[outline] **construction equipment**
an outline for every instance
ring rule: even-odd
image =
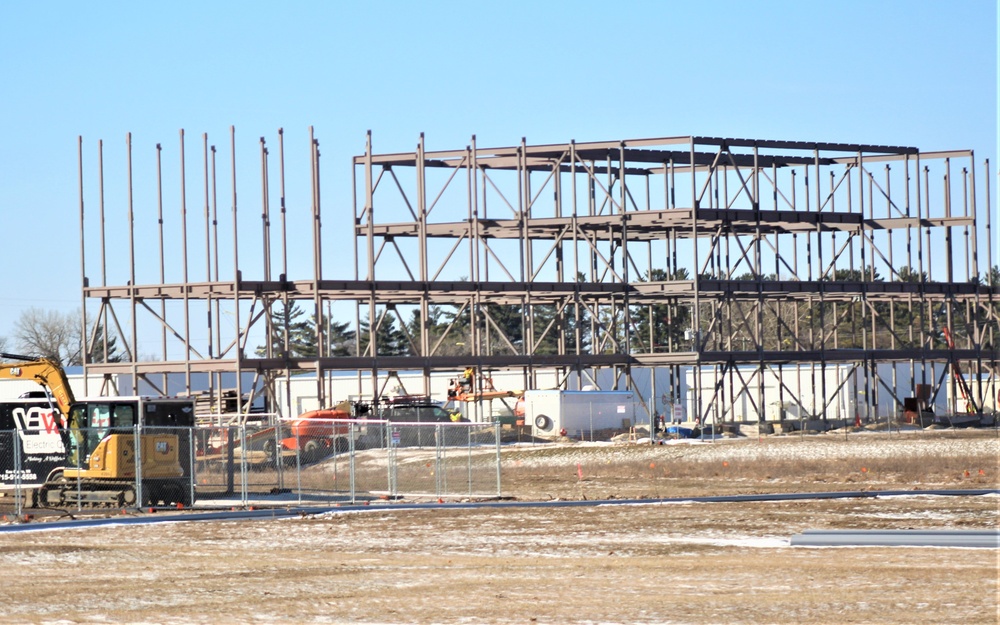
[[[477,376],[474,368],[470,367],[465,369],[462,377],[450,380],[445,407],[450,409],[453,405],[464,414],[468,414],[468,409],[464,409],[457,405],[461,403],[488,402],[499,400],[506,408],[506,414],[513,416],[501,416],[500,421],[514,425],[518,419],[523,419],[523,391],[519,390],[506,391],[497,389],[494,384],[491,376]],[[513,408],[507,400],[514,398],[518,398]],[[518,407],[522,409],[518,415]]]
[[[358,432],[351,420],[351,413],[340,408],[308,411],[294,418],[281,420],[278,424],[247,432],[241,447],[236,440],[226,436],[224,429],[210,429],[216,433],[207,437],[207,442],[198,449],[200,459],[212,461],[222,460],[227,456],[228,448],[233,446],[233,453],[242,456],[244,462],[259,467],[273,466],[279,460],[294,464],[296,453],[302,463],[312,463],[323,459],[335,452],[340,453],[347,451],[350,445],[349,437],[357,439]]]
[[[977,414],[979,410],[967,381],[962,373],[960,365],[957,359],[951,358],[951,366],[953,378],[963,398],[966,402],[966,409],[969,414]],[[942,326],[942,332],[949,350],[955,350],[955,345],[950,330],[946,326]]]
[[[31,380],[41,385],[50,395],[50,411],[32,418],[15,418],[12,424],[0,423],[0,429],[17,429],[21,445],[20,472],[2,483],[31,489],[31,504],[44,507],[99,505],[121,506],[144,505],[190,505],[194,498],[190,469],[190,429],[194,422],[194,403],[191,399],[135,397],[107,397],[75,399],[62,366],[52,360],[0,353],[0,358],[18,361],[0,363],[0,378]],[[46,467],[54,461],[61,461],[62,466]]]
[[[458,402],[468,402],[516,397],[521,395],[524,391],[502,391],[495,388],[491,377],[476,376],[474,368],[467,368],[464,372],[462,377],[451,380],[448,392],[448,400]]]
[[[282,440],[283,448],[291,450],[301,450],[302,459],[306,462],[315,462],[335,452],[346,452],[349,448],[349,438],[357,435],[353,424],[347,422],[351,417],[347,411],[336,410],[315,410],[304,413],[290,421],[290,435]]]

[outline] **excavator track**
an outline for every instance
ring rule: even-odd
[[[135,482],[124,480],[97,480],[93,479],[73,480],[58,477],[47,482],[39,488],[34,501],[41,507],[99,507],[122,508],[136,507],[138,503]],[[187,482],[173,480],[143,482],[143,505],[191,505]]]

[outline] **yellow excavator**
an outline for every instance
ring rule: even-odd
[[[19,438],[20,470],[0,472],[5,479],[10,473],[20,487],[32,489],[31,503],[43,507],[81,506],[190,505],[194,499],[194,490],[190,472],[190,428],[194,422],[194,402],[188,399],[136,397],[102,397],[76,401],[63,368],[53,360],[0,353],[0,359],[13,362],[0,362],[0,378],[31,380],[45,388],[50,402],[54,401],[60,415],[49,420],[24,418],[26,411],[0,411],[0,429],[16,429]],[[6,414],[22,415],[9,424],[1,423]],[[51,466],[61,458],[63,466]],[[3,479],[4,486],[9,486],[11,480]]]

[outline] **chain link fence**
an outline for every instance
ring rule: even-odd
[[[491,497],[500,496],[500,423],[403,423],[375,420],[309,420],[262,425],[216,426],[185,428],[73,428],[67,431],[0,430],[0,512],[20,516],[32,508],[79,510],[86,508],[192,507],[204,508],[265,505],[313,505],[381,499],[426,499]]]

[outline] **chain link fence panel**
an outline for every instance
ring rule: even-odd
[[[171,508],[267,505],[304,505],[383,498],[429,499],[498,496],[500,492],[499,424],[451,423],[417,424],[370,420],[310,420],[309,424],[291,421],[269,426],[248,426],[95,428],[48,432],[56,438],[40,443],[37,433],[18,430],[0,431],[0,475],[3,513],[20,516],[29,508],[80,510],[87,508]]]

